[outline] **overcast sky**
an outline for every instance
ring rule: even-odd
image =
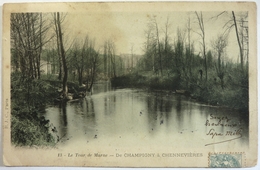
[[[83,38],[87,35],[91,38],[95,39],[95,44],[96,48],[101,50],[105,41],[109,39],[114,41],[116,46],[116,54],[127,53],[131,53],[131,47],[133,44],[133,50],[135,54],[143,54],[143,47],[145,40],[145,30],[148,28],[147,25],[151,18],[155,16],[158,24],[161,40],[163,40],[165,25],[168,16],[170,25],[169,29],[169,33],[171,44],[176,38],[177,30],[178,28],[182,30],[187,31],[188,18],[190,17],[191,21],[191,26],[193,30],[191,37],[194,42],[196,54],[200,52],[200,47],[199,42],[201,40],[196,32],[200,32],[196,16],[194,12],[158,12],[151,12],[112,12],[114,13],[101,12],[68,13],[64,22],[65,32],[70,39]],[[210,19],[213,17],[222,12],[221,10],[217,12],[203,12],[205,31],[206,36],[207,50],[212,48],[211,45],[211,41],[219,34],[223,33],[225,29],[223,27],[226,22],[231,19],[231,11],[217,19]],[[238,48],[234,27],[229,36],[227,52],[228,58],[232,58],[233,61],[236,61],[238,56]]]

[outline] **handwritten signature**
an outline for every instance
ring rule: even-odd
[[[231,121],[232,119],[227,116],[214,116],[212,113],[209,120],[208,118],[206,121],[205,126],[212,127],[206,134],[206,135],[211,137],[211,139],[214,139],[216,137],[224,137],[226,136],[231,137],[235,137],[230,139],[217,142],[209,143],[204,146],[206,146],[216,144],[218,144],[231,141],[236,140],[243,137],[242,136],[243,128],[239,127],[240,123],[241,122],[237,123]],[[220,132],[215,129],[215,127],[226,127],[230,129],[225,131],[224,132]]]

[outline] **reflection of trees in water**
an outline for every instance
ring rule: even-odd
[[[110,100],[108,96],[105,96],[104,99],[104,114],[107,114],[111,112],[109,112],[110,108],[110,101],[108,100]]]
[[[160,92],[156,92],[155,95],[151,95],[146,97],[146,101],[148,110],[148,118],[150,129],[154,129],[157,126],[159,126],[163,124],[168,124],[169,119],[172,109],[174,103],[171,99],[170,101],[171,98],[166,97],[166,95]]]
[[[182,100],[180,95],[177,95],[176,107],[176,111],[178,116],[178,118],[181,112],[182,107],[181,103],[181,99]]]
[[[86,135],[90,137],[94,137],[93,136],[95,132],[96,121],[95,114],[95,110],[94,103],[92,98],[87,98],[89,99],[84,100],[86,105],[86,110],[84,112],[84,123],[87,125],[84,125],[84,130]]]
[[[62,102],[62,104],[61,102],[59,107],[60,111],[61,115],[62,113],[62,119],[63,117],[62,121],[63,120],[62,124],[65,126],[67,126],[67,103],[66,102]]]
[[[165,99],[164,102],[164,110],[167,124],[169,121],[169,119],[171,115],[169,114],[171,114],[174,102],[171,100],[169,99],[172,99],[167,97],[166,101]]]
[[[103,98],[102,96],[104,103],[103,101],[104,107],[104,113],[105,115],[109,114],[114,113],[116,100],[116,95],[114,94],[112,95],[108,94],[115,91],[115,89],[112,89],[111,86],[110,82],[105,82],[107,83],[101,84],[99,85],[103,88],[101,89],[103,90],[99,89],[99,92],[103,93]],[[100,107],[101,107],[102,103],[99,103]]]
[[[107,92],[112,90],[111,87],[111,86],[110,82],[104,82],[95,84],[94,85],[92,88],[92,94],[98,94]]]
[[[157,101],[156,103],[156,99],[155,97],[147,96],[146,100],[147,102],[148,119],[149,123],[148,121],[149,125],[149,129],[154,129],[156,126],[157,118],[158,114],[157,116],[156,106],[157,107],[156,105]]]
[[[75,109],[75,113],[78,114],[82,114],[83,116],[84,118],[84,116],[91,117],[95,117],[95,112],[94,103],[92,98],[86,98],[88,99],[83,99],[78,102],[78,105],[74,105],[76,106]]]
[[[176,109],[176,116],[178,124],[178,129],[181,130],[182,130],[183,126],[183,120],[184,122],[183,117],[182,102],[182,97],[181,95],[177,95],[176,98],[176,107],[175,105]]]
[[[115,106],[117,99],[116,100],[116,95],[114,94],[115,95],[105,96],[104,97],[104,114],[107,115],[115,113]]]
[[[86,141],[93,139],[94,141],[96,134],[100,139],[101,135],[109,133],[114,134],[123,132],[124,128],[129,126],[134,127],[132,132],[141,131],[147,132],[154,137],[159,134],[165,134],[165,135],[178,133],[183,135],[187,133],[194,134],[197,129],[196,135],[205,135],[209,129],[204,125],[206,120],[210,118],[210,114],[221,115],[232,117],[237,121],[241,120],[241,122],[243,129],[243,138],[239,140],[248,142],[248,119],[244,120],[237,111],[226,110],[218,107],[209,107],[204,104],[200,105],[200,104],[189,99],[184,96],[175,94],[169,94],[161,92],[147,92],[131,91],[127,89],[126,91],[118,91],[90,96],[85,99],[74,102],[68,103],[60,106],[60,111],[57,129],[60,137],[65,134],[64,140],[72,136],[75,138],[80,137],[86,138]],[[222,127],[218,127],[217,132],[226,132],[226,130]],[[125,108],[130,109],[134,107],[134,112],[131,116],[131,110],[125,110]],[[124,124],[125,121],[130,124]],[[133,105],[130,104],[133,100]],[[163,120],[162,124],[159,123]]]
[[[78,123],[83,127],[79,127],[82,128],[84,133],[83,135],[85,135],[88,137],[93,138],[94,134],[96,131],[95,126],[96,128],[96,123],[95,108],[93,99],[91,97],[87,98],[80,100],[79,101],[77,105],[74,105],[75,111],[75,115],[76,113],[78,117],[79,115],[79,119],[75,121],[81,121],[76,123]]]
[[[91,115],[91,116],[95,117],[95,110],[93,100],[94,99],[90,98],[86,100],[86,111],[87,115]]]
[[[59,126],[57,127],[58,129],[59,136],[59,140],[60,140],[67,137],[67,123],[68,125],[67,118],[67,102],[61,102],[59,105],[59,112],[61,116],[59,120],[60,122],[59,121]]]
[[[169,98],[168,94],[162,93],[160,92],[158,96],[157,102],[159,105],[159,107],[157,107],[157,110],[160,114],[160,125],[163,124],[164,124],[168,125],[170,114],[171,114],[174,102],[170,99],[172,99],[171,95]]]
[[[113,98],[113,102],[116,103],[116,95],[113,95],[112,98]]]

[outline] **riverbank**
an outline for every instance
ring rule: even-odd
[[[11,78],[12,78],[11,91],[11,100],[12,104],[11,113],[11,142],[16,146],[54,146],[57,141],[55,128],[45,117],[41,116],[41,113],[45,111],[45,108],[49,105],[55,105],[64,102],[63,100],[57,101],[57,99],[61,99],[61,82],[57,80],[37,79],[24,79],[18,74],[13,74]],[[68,82],[68,89],[70,93],[75,98],[82,98],[85,96],[79,96],[82,94],[80,92],[85,90],[85,89],[72,82]]]
[[[44,111],[47,104],[51,103],[52,99],[56,96],[55,88],[47,82],[43,80],[36,80],[27,78],[23,78],[18,74],[13,73],[11,77],[11,137],[11,141],[13,145],[18,146],[52,146],[56,143],[52,134],[51,127],[49,121],[39,114]]]
[[[206,82],[201,81],[191,82],[193,81],[188,82],[177,78],[173,76],[171,77],[147,76],[141,75],[137,73],[133,73],[135,74],[130,74],[113,78],[112,77],[111,82],[112,86],[117,87],[122,87],[147,88],[157,90],[159,89],[164,90],[169,90],[179,94],[182,94],[196,100],[210,105],[228,107],[228,108],[235,109],[248,114],[248,88],[244,87],[245,88],[237,88],[237,85],[227,86],[223,88],[214,80],[210,80]],[[241,82],[241,84],[245,84],[249,82]],[[248,81],[247,79],[243,79],[241,80]],[[188,87],[184,85],[189,84]]]

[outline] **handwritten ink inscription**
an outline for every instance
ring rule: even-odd
[[[243,128],[240,126],[240,122],[236,121],[231,118],[227,116],[216,116],[212,114],[211,113],[209,119],[206,120],[205,125],[205,126],[210,127],[206,134],[208,136],[212,139],[219,137],[234,137],[231,140],[237,139],[242,137]],[[230,139],[225,141],[219,142],[220,143],[230,141]],[[213,143],[211,144],[215,144],[217,143]]]
[[[205,135],[209,135],[213,138],[212,139],[216,136],[242,136],[242,128],[233,130],[228,130],[224,133],[214,131],[216,130],[212,128],[213,129],[210,129],[208,133]]]

